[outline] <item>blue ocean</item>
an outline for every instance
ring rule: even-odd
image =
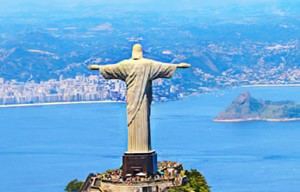
[[[254,97],[273,101],[288,100],[294,100],[300,104],[300,87],[252,87],[233,89],[219,90],[197,96],[190,96],[178,101],[173,101],[152,105],[151,123],[152,133],[152,147],[157,151],[159,160],[169,160],[182,162],[185,169],[198,169],[206,178],[213,192],[298,192],[300,188],[300,122],[264,122],[260,121],[233,123],[220,123],[212,122],[212,119],[243,91],[248,90]],[[127,141],[126,112],[126,105],[122,103],[100,103],[96,104],[81,104],[7,108],[0,108],[0,181],[1,191],[46,192],[63,192],[67,183],[76,178],[83,180],[89,173],[102,172],[108,169],[113,169],[121,166],[121,157],[126,150]]]

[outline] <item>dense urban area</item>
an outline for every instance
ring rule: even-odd
[[[58,80],[52,79],[38,83],[33,81],[29,82],[19,82],[15,80],[10,80],[6,81],[2,78],[0,78],[0,103],[4,105],[13,104],[59,102],[88,101],[100,101],[104,100],[109,101],[124,101],[126,97],[126,87],[123,81],[117,80],[105,80],[99,75],[81,76],[77,76],[74,78],[68,78],[64,79],[62,74]],[[177,84],[170,80],[158,79],[154,81],[154,95],[153,100],[157,102],[179,99],[184,96],[206,92],[214,89],[223,88],[243,86],[274,85],[291,85],[300,84],[300,69],[296,68],[288,69],[284,69],[284,66],[280,65],[279,67],[268,71],[260,70],[256,72],[252,69],[248,68],[244,68],[242,73],[235,73],[235,69],[230,69],[223,72],[221,75],[217,76],[205,73],[198,68],[194,68],[193,71],[194,75],[198,77],[198,82],[185,82]],[[183,78],[181,75],[174,75],[174,80]],[[188,86],[193,83],[195,86]]]
[[[300,55],[299,28],[300,22],[297,11],[279,12],[271,12],[266,9],[259,12],[254,8],[240,9],[238,16],[230,14],[236,10],[223,10],[219,14],[205,9],[197,12],[182,11],[178,10],[171,14],[163,12],[153,12],[149,10],[130,12],[119,10],[115,12],[107,11],[97,13],[86,11],[81,15],[77,13],[83,10],[60,15],[59,19],[50,19],[38,11],[27,16],[8,13],[6,17],[0,17],[0,105],[54,102],[92,101],[124,101],[126,96],[126,88],[123,82],[114,80],[107,81],[101,77],[99,73],[87,70],[87,66],[91,64],[111,64],[130,57],[132,44],[141,43],[144,47],[144,57],[169,63],[178,63],[183,62],[190,63],[192,68],[185,70],[178,69],[171,79],[159,79],[154,81],[153,85],[154,101],[159,102],[178,99],[188,95],[201,93],[216,89],[244,86],[279,85],[291,85],[300,84]],[[139,27],[133,28],[128,26],[132,22]],[[53,9],[53,17],[58,13]],[[34,18],[34,14],[41,15]]]

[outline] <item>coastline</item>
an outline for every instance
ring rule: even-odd
[[[64,102],[55,102],[37,103],[17,104],[7,104],[9,105],[4,104],[0,104],[0,108],[4,108],[23,107],[44,106],[53,105],[59,105],[78,104],[86,104],[105,103],[123,103],[126,101],[118,101],[106,100],[102,100],[100,101],[84,101]],[[230,87],[235,89],[238,88],[257,87],[300,87],[300,84],[258,84],[254,85],[246,85],[234,87]],[[253,119],[247,120],[249,119],[243,120],[245,119],[236,119],[232,120],[216,120],[216,122],[232,122],[251,121],[256,121],[254,120],[261,121],[296,121],[299,119],[295,120],[289,120],[273,119],[269,120],[257,119]],[[198,93],[193,93],[187,96],[195,96],[200,95],[204,93],[205,95],[205,92],[201,93],[197,92]],[[217,90],[219,89],[208,89],[209,93],[211,91]]]
[[[227,119],[223,120],[213,119],[213,122],[226,123],[244,122],[251,121],[260,121],[277,122],[283,122],[296,121],[300,121],[300,118],[284,118],[280,119],[266,118],[247,118],[245,119]]]
[[[63,105],[78,104],[88,104],[105,103],[125,103],[122,101],[115,101],[107,100],[104,100],[100,101],[84,101],[68,102],[56,102],[40,103],[23,104],[14,104],[4,105],[0,105],[0,108],[9,108],[26,107],[43,106],[59,105]]]
[[[255,85],[246,85],[234,87],[236,88],[240,88],[255,87],[299,87],[300,85],[300,84],[259,84]]]

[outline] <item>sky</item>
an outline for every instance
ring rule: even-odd
[[[0,0],[0,12],[4,13],[7,12],[12,13],[17,12],[21,10],[32,11],[36,11],[63,10],[73,10],[83,8],[92,8],[97,6],[97,9],[101,9],[101,7],[119,8],[124,10],[128,9],[135,10],[164,10],[171,11],[175,10],[203,9],[208,9],[212,8],[217,9],[222,9],[230,7],[262,7],[274,9],[278,9],[282,8],[289,9],[293,9],[298,6],[300,8],[300,0]]]
[[[115,6],[127,4],[139,6],[146,5],[158,5],[162,4],[172,6],[182,6],[201,7],[205,7],[210,6],[214,7],[225,6],[235,5],[244,6],[259,4],[277,5],[282,3],[287,4],[292,2],[296,2],[300,1],[300,0],[125,0],[68,0],[42,0],[44,1],[38,0],[0,0],[1,7],[16,7],[22,5],[28,5],[43,6],[47,5],[54,6],[71,7],[81,5],[95,5],[95,4],[99,5],[103,4],[104,5],[115,5]]]

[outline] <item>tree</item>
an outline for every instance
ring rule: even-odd
[[[80,187],[84,184],[83,182],[79,181],[76,179],[75,179],[70,182],[68,184],[65,189],[66,192],[79,192]]]
[[[203,175],[198,171],[194,169],[193,169],[189,172],[190,171],[186,171],[186,175],[189,180],[188,184],[190,185],[190,189],[191,188],[196,192],[210,192],[210,187],[208,186],[206,181]]]
[[[169,190],[169,192],[192,192],[190,191],[199,192],[210,192],[210,187],[208,186],[206,181],[203,175],[198,171],[194,169],[190,170],[192,171],[185,171],[185,175],[186,175],[189,181],[184,186],[176,187],[172,189]]]

